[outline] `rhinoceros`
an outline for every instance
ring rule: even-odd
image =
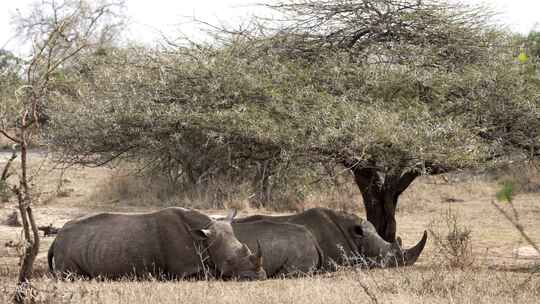
[[[200,278],[209,274],[223,278],[252,279],[266,279],[266,274],[262,267],[262,253],[260,249],[255,256],[246,245],[238,241],[230,224],[237,212],[231,212],[224,220],[214,220],[198,211],[175,207],[171,207],[154,212],[137,214],[119,213],[101,213],[70,221],[61,228],[48,253],[49,270],[54,274],[59,274],[65,277],[74,274],[91,278],[99,277],[116,278],[133,276],[137,277],[150,275],[162,278],[171,278],[178,279],[196,277]]]
[[[233,223],[234,233],[239,240],[242,239],[251,248],[255,248],[261,246],[258,239],[262,240],[262,249],[265,253],[263,268],[268,276],[276,277],[285,276],[295,276],[312,273],[321,268],[323,260],[322,252],[314,236],[306,227],[290,223],[278,222],[267,220],[258,220],[239,223]]]
[[[397,242],[391,243],[387,242],[378,235],[374,226],[368,220],[363,220],[356,215],[324,208],[313,208],[301,213],[292,215],[278,216],[255,215],[237,219],[233,221],[233,227],[239,240],[253,247],[257,238],[264,245],[262,249],[265,253],[265,262],[264,266],[268,276],[274,276],[284,273],[275,269],[282,269],[280,263],[272,264],[273,261],[280,261],[287,260],[286,268],[298,271],[309,271],[304,265],[316,265],[319,270],[333,270],[338,265],[360,264],[369,267],[386,267],[405,266],[414,264],[425,246],[427,235],[425,230],[422,238],[417,245],[404,251]],[[308,254],[302,259],[295,258],[307,248],[310,253],[315,248],[320,254]],[[298,230],[297,225],[304,227],[306,231],[302,234]],[[282,256],[295,257],[288,260]],[[278,229],[278,224],[286,224]],[[297,261],[295,265],[291,265],[291,261]],[[289,245],[294,242],[294,246]],[[276,254],[281,256],[276,258]]]

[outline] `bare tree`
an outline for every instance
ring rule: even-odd
[[[123,0],[115,1],[82,1],[68,0],[58,1],[53,0],[35,2],[27,14],[19,12],[13,19],[17,34],[31,45],[30,56],[22,67],[22,84],[15,91],[10,110],[0,114],[0,133],[15,144],[21,157],[17,183],[9,187],[16,194],[23,227],[25,243],[23,260],[21,264],[14,301],[19,303],[32,294],[30,280],[34,261],[38,253],[40,240],[32,206],[33,202],[28,173],[29,143],[39,137],[44,125],[47,124],[47,109],[50,104],[55,102],[56,93],[69,84],[62,72],[87,52],[95,51],[101,45],[112,42],[123,25],[124,18],[119,12],[124,5]]]

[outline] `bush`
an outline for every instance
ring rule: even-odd
[[[453,268],[466,268],[472,266],[475,261],[475,256],[472,250],[472,243],[471,230],[468,226],[460,224],[459,217],[450,208],[438,218],[435,218],[430,224],[428,229],[435,245],[435,254],[436,258],[440,259],[443,264]]]

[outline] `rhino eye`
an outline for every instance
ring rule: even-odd
[[[356,237],[363,237],[364,233],[363,235],[363,230],[361,226],[360,225],[357,225],[353,226],[351,230],[352,230],[353,235]]]

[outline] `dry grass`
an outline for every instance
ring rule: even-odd
[[[471,236],[472,232],[468,225],[461,223],[459,215],[454,213],[450,207],[438,217],[434,218],[429,225],[429,230],[432,242],[435,248],[433,257],[440,260],[441,265],[446,265],[453,268],[459,268],[463,269],[472,266],[475,261],[475,255],[472,249],[473,240]]]
[[[87,281],[63,282],[45,277],[35,280],[36,296],[36,303],[236,303],[402,303],[537,303],[540,298],[540,278],[523,273],[482,269],[449,270],[430,263],[425,266],[400,269],[362,271],[351,271],[344,270],[336,273],[296,279],[278,279],[259,282],[234,282],[214,281],[192,282],[188,281],[170,282],[148,281],[117,281],[113,282]],[[0,302],[7,303],[13,286],[3,278],[0,281]]]
[[[212,209],[235,208],[240,210],[252,208],[249,199],[250,194],[247,185],[232,185],[222,181],[212,183],[202,186],[194,186],[188,189],[182,189],[168,183],[164,178],[144,176],[133,176],[130,171],[117,170],[109,172],[108,176],[96,185],[97,190],[88,197],[88,205],[99,204],[114,205],[119,203],[123,206],[140,207],[156,207],[181,206],[202,209]]]
[[[415,266],[401,269],[358,271],[344,269],[335,273],[295,279],[279,279],[260,282],[225,282],[221,281],[195,282],[126,281],[106,282],[91,281],[59,282],[47,277],[46,252],[53,238],[43,238],[35,269],[36,303],[308,303],[540,303],[540,273],[532,274],[531,269],[540,263],[539,256],[520,257],[514,254],[515,250],[526,245],[519,235],[489,203],[498,188],[497,183],[486,179],[445,180],[440,177],[420,178],[402,196],[397,216],[399,234],[407,247],[415,243],[434,220],[447,227],[441,215],[451,209],[452,214],[459,214],[459,219],[455,224],[470,230],[470,255],[474,258],[475,264],[465,264],[460,268],[453,268],[442,262],[437,254],[442,247],[431,237],[423,254]],[[197,202],[196,196],[191,196],[191,202],[178,197],[164,202],[157,195],[161,186],[125,177],[120,173],[107,169],[71,169],[63,173],[59,170],[52,170],[51,163],[33,162],[34,168],[41,167],[36,178],[41,186],[36,191],[37,204],[35,209],[38,224],[60,226],[70,219],[93,212],[106,211],[146,211],[158,208],[149,204],[180,205]],[[3,246],[7,242],[20,240],[20,229],[0,224],[0,303],[7,303],[15,285],[18,257],[15,249]],[[327,194],[317,194],[306,197],[295,210],[319,206],[326,206],[362,214],[361,197],[353,186]],[[540,243],[540,195],[533,193],[523,193],[516,196],[514,203],[519,213],[522,224],[533,240]],[[245,192],[223,198],[222,205],[243,209],[241,215],[269,212],[249,206],[249,193]],[[13,201],[0,208],[0,220],[13,211]],[[200,201],[213,196],[211,188],[206,194],[201,193]],[[211,214],[224,214],[222,210],[206,210]],[[442,231],[439,236],[446,238],[448,231]]]

